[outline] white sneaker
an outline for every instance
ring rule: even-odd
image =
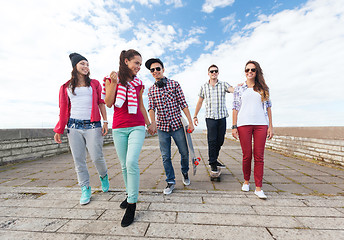
[[[242,188],[241,190],[245,192],[249,192],[250,188],[249,189],[249,184],[244,184],[243,183]]]
[[[264,193],[262,189],[261,191],[256,191],[254,192],[257,197],[258,195],[258,198],[263,199],[267,199],[267,197]]]
[[[166,188],[164,189],[163,193],[167,195],[171,194],[175,187],[175,184],[171,183],[168,183]]]

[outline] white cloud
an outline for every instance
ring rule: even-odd
[[[335,0],[327,1],[315,0],[309,2],[301,8],[292,10],[286,10],[270,16],[261,16],[259,21],[244,28],[250,30],[248,34],[237,35],[229,41],[217,46],[216,50],[209,54],[204,54],[195,62],[183,72],[174,77],[181,80],[184,89],[194,89],[190,91],[185,91],[192,113],[198,98],[195,92],[208,78],[206,69],[213,63],[218,64],[220,71],[219,79],[235,85],[245,80],[243,71],[245,63],[250,59],[258,61],[261,65],[264,71],[267,83],[270,87],[273,106],[273,117],[275,126],[298,126],[343,125],[344,113],[343,103],[344,99],[341,74],[337,69],[344,65],[343,51],[344,47],[344,5]],[[227,107],[231,108],[231,95],[227,97]]]
[[[235,18],[236,14],[234,13],[232,13],[232,14],[228,16],[221,19],[220,21],[225,25],[223,31],[225,32],[229,32],[235,29],[236,27],[236,23],[235,25],[236,20]]]
[[[192,27],[190,31],[189,32],[188,36],[199,35],[197,34],[202,34],[206,33],[206,27]]]
[[[190,37],[192,38],[187,38],[186,40],[179,42],[174,42],[171,48],[171,50],[177,50],[181,52],[184,52],[190,45],[195,44],[199,44],[200,42],[198,38],[196,37]]]
[[[160,0],[119,0],[119,2],[126,3],[124,2],[131,3],[136,2],[142,5],[145,5],[150,6],[152,4],[160,4]]]
[[[183,5],[182,0],[165,0],[165,4],[168,5],[174,5],[175,8],[179,8],[184,6]]]
[[[205,51],[207,51],[211,49],[212,47],[213,49],[214,43],[215,45],[214,41],[206,41],[205,44],[206,42],[206,46],[204,48]]]
[[[202,7],[202,11],[208,13],[210,13],[214,11],[217,7],[223,8],[225,7],[230,6],[236,1],[234,0],[206,0]]]

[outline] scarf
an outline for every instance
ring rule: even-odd
[[[126,100],[126,96],[127,96],[128,104],[128,113],[131,114],[136,114],[137,112],[137,108],[138,104],[136,91],[135,87],[140,86],[142,85],[142,81],[136,77],[134,77],[134,78],[131,82],[127,82],[127,86],[123,86],[117,79],[117,92],[116,96],[115,103],[114,105],[119,108],[121,108]],[[102,99],[105,99],[106,90],[105,89],[105,83],[108,79],[111,83],[111,78],[108,76],[106,76],[103,81],[102,95]]]

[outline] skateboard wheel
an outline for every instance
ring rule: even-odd
[[[193,132],[189,129],[187,129],[187,132],[189,133]]]
[[[196,161],[194,163],[196,166],[200,164],[198,163],[200,162]]]

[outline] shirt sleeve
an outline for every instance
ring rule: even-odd
[[[266,108],[270,108],[269,107],[271,108],[272,107],[272,103],[270,99],[267,101],[266,102]]]
[[[152,94],[153,90],[152,88],[153,87],[149,88],[148,95],[148,111],[151,110],[155,111],[156,107],[154,105],[153,96],[153,92]]]
[[[228,83],[226,82],[224,82],[225,91],[228,92],[229,92],[228,89],[228,88],[232,86]]]
[[[105,100],[106,92],[105,86],[106,80],[109,80],[111,84],[111,78],[109,76],[105,76],[107,77],[104,77],[102,87],[101,97],[104,101]]]
[[[199,93],[199,97],[203,98],[204,100],[204,88],[202,85]]]
[[[241,106],[241,101],[240,90],[240,86],[236,86],[238,87],[235,87],[234,92],[233,104],[233,108],[231,109],[239,111]]]
[[[95,89],[97,92],[97,99],[98,105],[101,104],[105,104],[105,100],[104,102],[105,97],[103,100],[102,95],[102,87],[99,82],[98,80],[91,80],[96,82],[95,86],[96,84],[96,89]]]
[[[69,118],[69,103],[68,96],[65,88],[63,84],[60,88],[59,95],[59,108],[60,112],[59,116],[59,120],[54,129],[55,134],[56,133],[63,134],[64,130]]]
[[[179,83],[177,81],[176,83],[176,99],[179,104],[180,108],[183,109],[189,106],[187,104],[186,102],[184,94]]]

